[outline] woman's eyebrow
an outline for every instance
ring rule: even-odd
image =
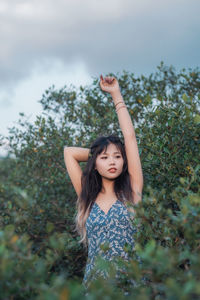
[[[119,152],[115,152],[112,154],[122,154]],[[101,155],[107,154],[109,153],[106,152]]]

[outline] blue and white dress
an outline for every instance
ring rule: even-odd
[[[126,205],[119,200],[115,200],[117,201],[112,205],[107,214],[102,210],[96,202],[94,202],[89,215],[86,221],[86,228],[88,244],[88,257],[85,269],[83,281],[83,284],[86,288],[94,277],[92,275],[92,271],[95,265],[95,258],[99,255],[103,258],[110,261],[116,257],[120,257],[124,260],[128,261],[129,257],[128,252],[124,250],[124,246],[128,245],[129,249],[134,250],[135,245],[133,235],[137,231],[133,226],[130,219],[130,213],[127,208]],[[100,246],[105,244],[109,246],[103,250]],[[99,272],[105,279],[106,274]]]

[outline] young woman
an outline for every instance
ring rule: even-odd
[[[123,99],[117,79],[114,77],[106,77],[100,76],[100,86],[103,91],[111,94],[123,135],[124,139],[124,144],[117,136],[102,136],[96,139],[91,146],[90,149],[78,147],[64,147],[64,158],[67,170],[78,197],[77,205],[76,228],[82,238],[80,242],[84,243],[88,250],[88,258],[83,279],[83,283],[87,288],[92,278],[92,274],[95,264],[95,258],[99,255],[112,262],[116,256],[128,261],[128,252],[124,250],[124,246],[128,244],[134,250],[134,245],[133,234],[135,231],[130,221],[131,213],[130,205],[127,206],[128,203],[136,204],[142,200],[143,178],[142,170],[134,128],[129,114]],[[78,164],[82,161],[88,161],[83,172]],[[101,248],[103,244],[108,245],[107,252]]]

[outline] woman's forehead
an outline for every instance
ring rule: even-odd
[[[108,144],[110,145],[106,145],[108,146],[104,148],[100,154],[112,154],[113,152],[113,154],[117,153],[115,154],[120,153],[121,153],[119,148],[114,144]]]

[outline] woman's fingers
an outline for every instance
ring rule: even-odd
[[[114,79],[113,77],[105,77],[105,81],[110,84],[111,83],[115,80]]]
[[[108,76],[103,78],[102,74],[101,76],[100,74],[100,85],[103,90],[104,90],[110,87],[113,87],[113,85],[112,85],[115,80],[115,78],[113,77]]]
[[[106,76],[104,79],[102,75],[100,75],[100,79],[103,81],[108,82],[112,82],[114,79],[114,77]]]
[[[106,81],[108,84],[112,84],[114,80],[115,79],[109,79]]]

